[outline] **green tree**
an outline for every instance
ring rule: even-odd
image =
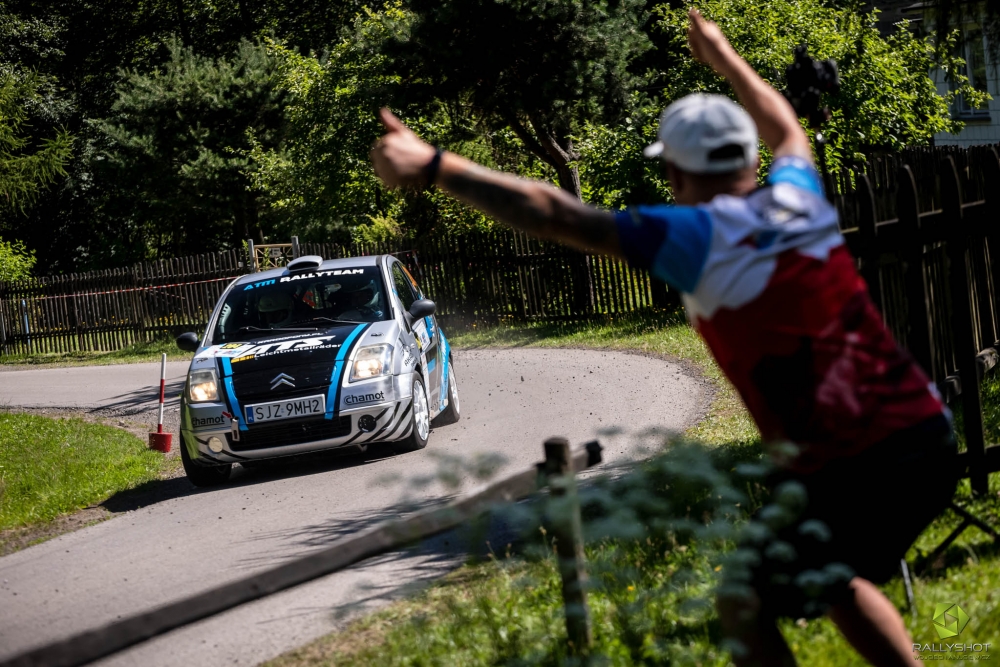
[[[16,73],[0,71],[0,210],[11,209],[21,210],[36,199],[44,189],[65,173],[65,166],[72,153],[72,138],[67,131],[61,131],[53,137],[32,141],[29,135],[24,133],[27,116],[27,104],[40,98],[38,77],[30,73]]]
[[[114,205],[116,214],[134,219],[160,249],[179,254],[238,246],[246,237],[261,241],[268,225],[269,202],[253,187],[247,174],[251,135],[260,147],[275,148],[281,144],[285,122],[284,91],[279,87],[277,62],[260,43],[242,42],[234,57],[214,59],[199,56],[175,40],[169,43],[171,57],[164,67],[148,74],[129,72],[108,118],[94,123],[108,144],[105,153],[109,174],[118,184]]]
[[[839,64],[842,83],[841,92],[827,101],[834,115],[825,130],[831,141],[833,159],[863,159],[864,151],[928,144],[936,133],[958,131],[963,124],[951,116],[950,105],[956,95],[977,96],[961,75],[955,74],[956,88],[940,95],[929,73],[936,66],[955,73],[960,61],[936,51],[935,43],[900,26],[894,34],[884,38],[877,30],[876,14],[859,12],[854,2],[841,7],[819,0],[777,0],[765,3],[758,0],[709,0],[696,3],[705,16],[717,22],[740,54],[767,80],[782,90],[786,66],[792,62],[794,47],[804,43],[812,56],[821,59],[834,58]],[[686,53],[686,9],[664,4],[654,10],[658,18],[654,30],[661,32],[664,43],[663,96],[665,103],[695,90],[730,93],[727,83],[690,57]]]
[[[269,54],[278,64],[280,84],[287,94],[285,111],[288,122],[285,144],[279,147],[265,145],[253,130],[250,134],[251,149],[247,173],[256,190],[265,194],[281,217],[280,229],[287,235],[296,234],[305,239],[324,240],[372,216],[384,212],[393,196],[383,191],[370,166],[368,154],[381,129],[372,107],[378,91],[389,84],[383,73],[384,57],[371,45],[381,43],[381,22],[366,14],[357,20],[356,32],[334,44],[324,58],[301,54],[274,41],[269,44]]]
[[[641,29],[642,2],[638,0],[556,0],[540,3],[529,0],[411,0],[408,6],[413,18],[396,24],[397,33],[387,47],[393,70],[400,78],[406,102],[425,105],[436,99],[461,111],[468,111],[486,130],[512,129],[528,151],[553,168],[562,188],[580,197],[581,189],[576,162],[579,156],[572,137],[586,121],[616,124],[622,119],[633,78],[627,67],[649,44]]]
[[[66,164],[66,173],[19,216],[8,221],[17,236],[38,249],[40,262],[53,272],[123,265],[147,257],[147,245],[171,247],[172,239],[159,240],[157,233],[125,205],[128,199],[121,197],[120,172],[106,168],[108,155],[118,150],[92,121],[110,117],[124,78],[130,73],[149,74],[166,66],[173,56],[166,43],[175,36],[196,54],[209,59],[231,59],[243,40],[254,41],[267,34],[304,52],[323,52],[366,5],[379,3],[361,0],[183,0],[0,0],[0,67],[38,72],[40,96],[25,107],[29,115],[23,125],[32,146],[66,128],[75,138],[73,158]],[[209,237],[199,249],[213,247],[218,238]]]
[[[843,163],[864,161],[867,152],[929,144],[935,133],[959,131],[963,124],[952,116],[949,105],[958,93],[972,100],[982,99],[969,86],[949,48],[939,49],[936,40],[901,27],[886,38],[877,31],[877,13],[861,13],[851,2],[835,5],[819,0],[700,0],[696,4],[706,17],[717,22],[740,54],[771,84],[783,90],[785,68],[793,61],[793,48],[805,43],[812,57],[837,59],[843,84],[840,93],[825,100],[834,116],[823,130],[830,141],[828,159],[832,169]],[[734,95],[726,82],[690,56],[686,39],[688,5],[661,4],[654,8],[650,36],[657,49],[641,61],[648,70],[646,87],[635,91],[625,122],[615,125],[587,123],[579,135],[581,175],[587,200],[610,207],[663,200],[668,194],[659,163],[641,158],[640,149],[655,140],[658,114],[669,103],[689,93],[700,91]],[[929,73],[937,66],[954,73],[956,88],[940,95]]]

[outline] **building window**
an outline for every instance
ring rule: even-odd
[[[979,27],[969,27],[964,32],[964,38],[958,55],[965,60],[965,73],[971,86],[978,91],[988,93],[987,66],[983,32]],[[989,119],[988,101],[977,107],[968,104],[963,96],[959,95],[956,99],[956,113],[961,118]]]

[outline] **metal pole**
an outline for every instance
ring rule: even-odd
[[[907,597],[912,616],[915,620],[917,617],[917,613],[911,579],[910,573],[907,562],[904,558],[900,560],[901,571],[902,573]]]
[[[27,310],[26,299],[21,299],[23,327],[25,332],[27,350],[30,355],[31,351],[30,330]]]
[[[816,143],[819,148],[819,159],[824,187],[828,201],[832,204],[834,203],[834,197],[833,186],[827,166],[827,154],[826,147],[828,142],[825,136],[822,132],[816,131],[815,138]]]

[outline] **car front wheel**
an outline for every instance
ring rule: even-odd
[[[413,381],[410,417],[410,434],[399,442],[398,448],[402,451],[414,451],[426,447],[430,429],[430,414],[426,391],[423,383],[419,376],[415,376]]]
[[[453,364],[449,364],[448,371],[448,406],[434,420],[434,426],[440,426],[452,424],[458,422],[460,418],[460,407],[458,390],[456,377]]]

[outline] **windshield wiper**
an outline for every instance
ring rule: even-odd
[[[318,327],[294,327],[290,326],[270,328],[264,328],[253,326],[245,326],[238,329],[238,332],[263,332],[286,331],[316,331]]]
[[[321,316],[310,318],[309,322],[328,322],[338,324],[363,324],[363,322],[354,321],[350,320],[338,319]]]

